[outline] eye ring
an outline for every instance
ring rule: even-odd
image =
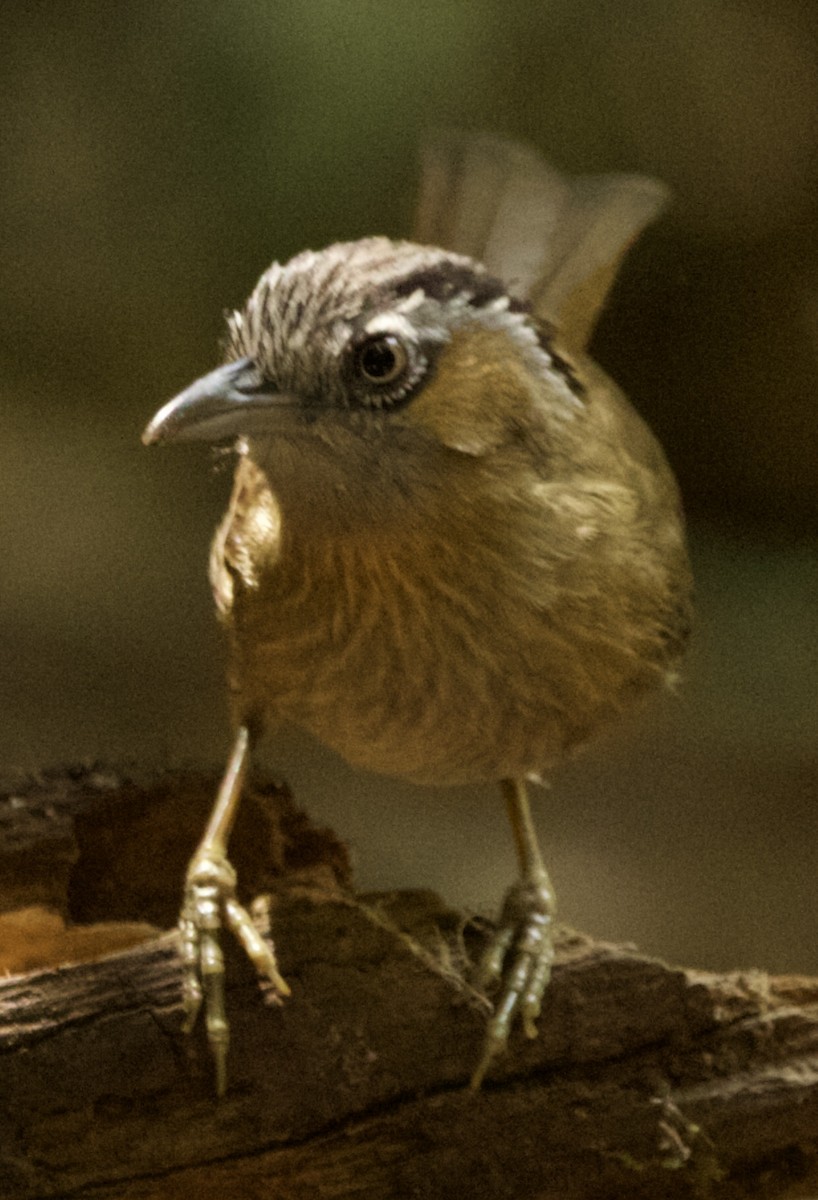
[[[377,333],[366,338],[356,347],[354,360],[357,373],[367,384],[378,387],[393,385],[405,375],[409,366],[409,355],[401,339],[392,333]]]

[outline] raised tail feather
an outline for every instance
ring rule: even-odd
[[[570,178],[552,167],[532,148],[501,136],[440,129],[427,138],[421,149],[422,176],[413,237],[416,242],[436,245],[475,258],[506,283],[513,294],[530,302],[536,314],[557,325],[568,349],[581,349],[587,344],[624,255],[641,230],[657,216],[669,198],[669,189],[657,180],[637,175],[613,174]]]

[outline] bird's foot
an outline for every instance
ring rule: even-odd
[[[191,1032],[203,1007],[207,1037],[215,1065],[217,1094],[222,1095],[226,1089],[229,1028],[225,1006],[224,982],[225,976],[224,957],[221,945],[221,930],[226,925],[238,939],[260,975],[268,977],[281,995],[289,995],[290,989],[279,972],[274,950],[262,937],[248,912],[236,899],[236,872],[223,852],[212,846],[195,854],[187,871],[183,905],[179,920],[184,971],[183,981],[184,1031]]]
[[[554,953],[553,939],[555,912],[555,898],[547,873],[538,869],[514,885],[506,894],[498,927],[482,956],[475,975],[475,985],[482,991],[498,986],[500,990],[486,1033],[482,1054],[471,1080],[471,1089],[478,1089],[493,1060],[505,1050],[512,1027],[518,1019],[527,1038],[537,1037],[536,1021],[540,1013],[542,998],[550,979]]]

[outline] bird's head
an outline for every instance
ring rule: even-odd
[[[356,445],[361,452],[376,455],[391,445],[444,447],[448,451],[478,457],[514,439],[536,411],[546,409],[553,419],[568,419],[577,409],[578,384],[565,360],[551,349],[550,334],[502,284],[472,259],[442,250],[377,237],[300,254],[285,265],[274,264],[263,274],[244,309],[229,317],[227,363],[197,381],[158,411],[142,436],[145,444],[182,440],[239,441],[257,455],[275,462],[277,446],[286,447],[286,458],[307,456],[320,444],[323,453]]]

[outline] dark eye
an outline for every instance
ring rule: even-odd
[[[368,338],[360,344],[356,351],[355,362],[359,375],[371,384],[380,385],[392,384],[403,376],[408,366],[409,361],[407,351],[398,337],[392,334],[377,334]]]

